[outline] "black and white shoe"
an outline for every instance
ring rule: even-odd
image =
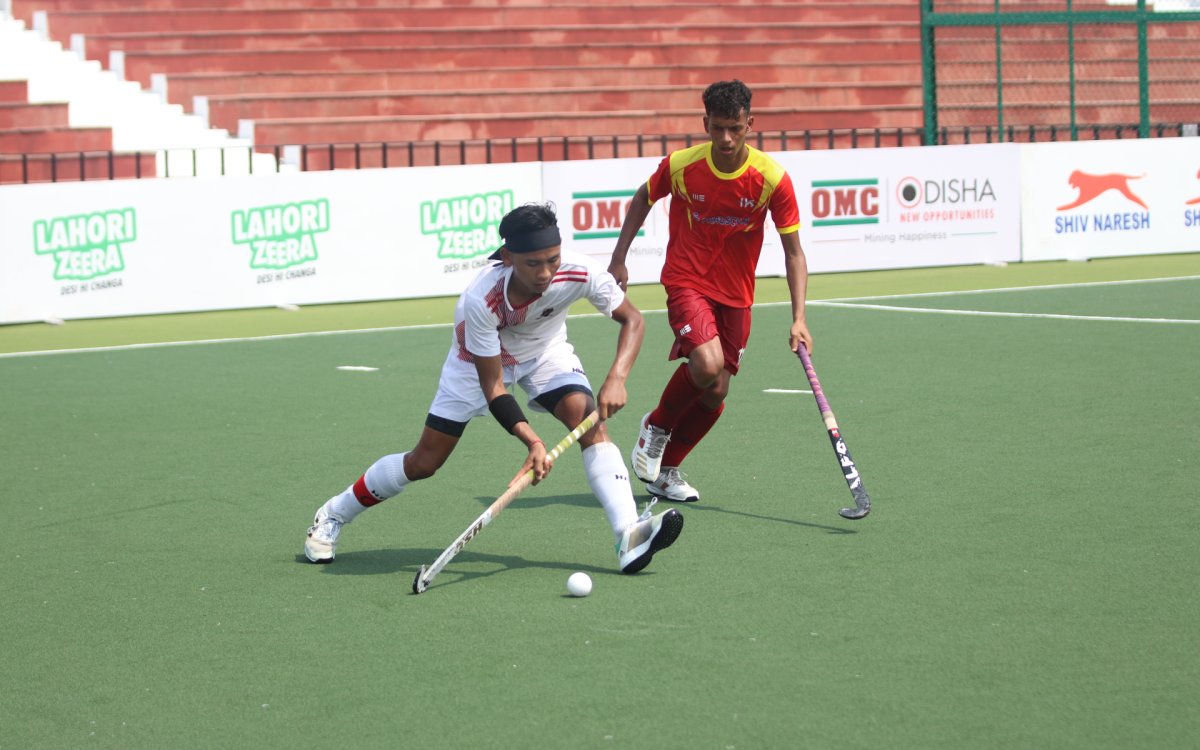
[[[648,507],[646,513],[636,522],[630,525],[623,533],[617,548],[620,569],[623,574],[633,574],[645,568],[651,561],[655,553],[668,547],[677,539],[683,528],[683,516],[677,509],[671,509],[659,514],[650,516]]]

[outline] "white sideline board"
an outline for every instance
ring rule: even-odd
[[[1021,145],[1023,238],[1023,259],[1030,261],[1075,259],[1200,251],[1200,137],[1034,144]]]

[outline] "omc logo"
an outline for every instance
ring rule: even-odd
[[[625,216],[631,204],[634,192],[629,190],[612,191],[576,192],[572,193],[571,218],[572,216],[573,240],[601,239],[610,239],[618,237]],[[644,230],[640,230],[637,236],[644,236]]]
[[[878,179],[874,178],[812,181],[811,205],[814,227],[868,224],[878,224],[880,211]]]

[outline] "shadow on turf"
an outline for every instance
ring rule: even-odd
[[[599,501],[592,494],[574,494],[572,495],[558,495],[526,497],[520,495],[504,512],[511,512],[515,510],[537,508],[559,505],[565,505],[600,509]],[[475,498],[484,509],[497,499],[496,497],[479,496]]]
[[[823,524],[762,515],[740,511],[729,510],[718,506],[708,505],[701,503],[676,504],[665,504],[668,507],[678,507],[686,515],[690,512],[700,511],[721,513],[741,516],[753,519],[781,523],[792,524],[825,531],[832,534],[857,534],[857,530],[848,528],[831,526]]]
[[[671,507],[677,507],[685,516],[691,511],[708,511],[736,515],[758,520],[797,525],[829,532],[835,534],[856,534],[857,530],[848,528],[732,510],[704,503],[672,503],[664,501],[654,507],[656,513],[662,512]],[[513,510],[538,508],[556,505],[565,505],[590,508],[599,508],[599,502],[590,494],[576,494],[572,495],[557,495],[527,498],[519,497],[505,512],[510,514]],[[644,509],[650,498],[645,495],[641,497],[635,496],[639,509]],[[482,507],[487,507],[495,498],[476,497]]]
[[[607,568],[569,562],[528,560],[518,556],[477,553],[468,548],[456,555],[450,569],[444,570],[437,580],[437,585],[444,585],[458,581],[488,577],[508,570],[533,567],[571,572],[582,571],[592,574],[619,574],[615,566]],[[396,548],[345,552],[339,553],[334,564],[320,566],[322,573],[341,575],[364,575],[415,574],[420,565],[430,563],[442,553],[443,549]],[[598,502],[590,493],[519,498],[505,510],[509,514],[516,510],[561,505],[584,507],[601,510]],[[480,563],[494,563],[498,569],[482,572],[461,572],[452,569],[455,563]],[[480,496],[476,498],[483,507],[490,505],[496,498]],[[296,563],[312,565],[302,553],[295,556]],[[653,575],[652,571],[644,571],[639,575]]]
[[[439,575],[435,584],[439,586],[461,581],[488,577],[511,570],[532,567],[570,572],[583,571],[592,575],[617,574],[616,568],[606,568],[570,562],[528,560],[519,556],[476,553],[465,550],[454,558],[449,567]],[[340,575],[387,575],[400,574],[415,576],[418,567],[435,560],[442,550],[396,548],[345,552],[338,554],[336,563],[319,566],[322,573]],[[452,569],[456,563],[488,563],[497,565],[495,570],[466,572]],[[297,554],[296,562],[306,565],[312,565],[303,554]],[[652,571],[645,571],[639,575],[651,575]]]

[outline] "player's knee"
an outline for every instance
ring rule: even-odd
[[[573,429],[580,424],[583,420],[595,407],[595,403],[591,394],[581,391],[573,391],[564,395],[555,406],[553,413],[568,429]]]
[[[582,451],[592,446],[600,443],[611,442],[605,423],[600,423],[579,438],[578,443]]]
[[[689,363],[690,373],[694,382],[701,387],[710,388],[717,385],[724,366],[723,356],[713,356],[707,352],[691,358]]]
[[[411,482],[426,479],[433,476],[444,464],[445,458],[416,451],[409,453],[406,459],[404,468],[405,474]]]
[[[724,378],[718,377],[702,396],[702,400],[711,408],[715,408],[721,404],[728,395],[730,382],[728,378]]]

